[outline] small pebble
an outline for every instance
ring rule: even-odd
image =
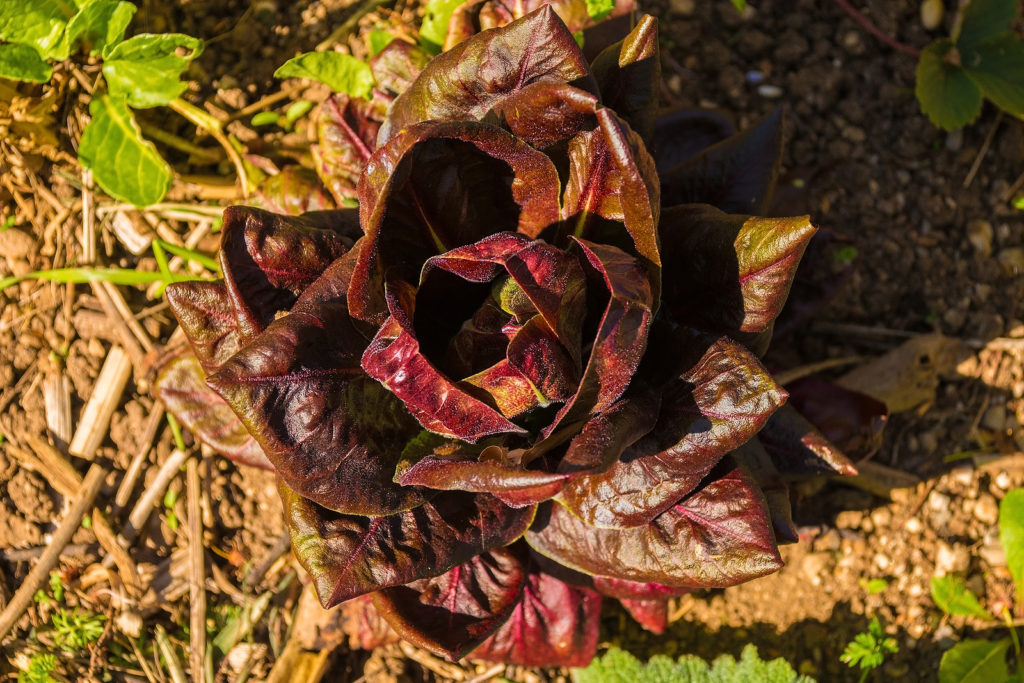
[[[994,479],[994,484],[1000,489],[1005,491],[1010,489],[1012,486],[1012,482],[1008,473],[1004,472],[999,472]]]
[[[863,514],[855,510],[845,510],[837,513],[835,524],[836,528],[841,529],[855,529],[860,527],[863,518]]]
[[[1016,247],[1001,250],[997,255],[997,259],[1007,275],[1016,276],[1024,274],[1024,248]]]
[[[973,513],[975,518],[980,522],[987,525],[993,525],[997,523],[999,514],[999,509],[998,504],[993,496],[988,494],[982,494],[977,501],[974,507]]]
[[[783,90],[778,86],[767,84],[763,84],[758,87],[757,92],[763,97],[767,99],[779,99],[783,94]]]
[[[751,71],[747,72],[746,76],[746,80],[750,83],[754,85],[758,85],[762,83],[766,79],[763,73],[756,70]]]
[[[976,219],[968,222],[967,227],[967,234],[969,242],[976,251],[983,256],[991,255],[994,236],[993,228],[991,222],[981,219]]]
[[[1003,403],[998,403],[989,407],[984,414],[980,424],[987,429],[994,432],[1002,432],[1005,427],[1006,421],[1006,407]]]
[[[961,149],[963,142],[963,128],[957,128],[947,134],[945,145],[946,149],[951,152],[956,152]]]
[[[963,572],[968,569],[970,562],[970,555],[968,551],[965,547],[958,545],[952,545],[940,540],[938,543],[935,558],[935,576],[944,576],[948,574]]]
[[[917,517],[911,517],[905,522],[904,527],[907,532],[914,534],[918,534],[922,532],[924,528],[923,524]]]

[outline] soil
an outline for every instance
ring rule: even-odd
[[[639,630],[620,609],[605,609],[602,639],[645,657],[653,653],[738,654],[746,642],[757,645],[763,657],[784,657],[803,673],[828,681],[858,680],[859,674],[838,661],[844,646],[876,616],[900,646],[877,673],[877,680],[934,680],[941,654],[963,637],[984,637],[993,631],[981,621],[943,616],[929,596],[932,576],[959,574],[994,614],[1006,605],[1024,617],[1024,598],[1015,596],[997,536],[998,503],[1007,491],[1024,484],[1024,214],[1007,202],[1007,191],[1024,170],[1024,125],[987,104],[975,124],[948,135],[929,124],[913,98],[915,59],[879,43],[831,0],[760,0],[740,14],[725,0],[658,0],[649,10],[660,18],[665,52],[665,90],[674,104],[729,110],[742,129],[783,103],[788,115],[784,176],[805,181],[793,204],[859,254],[851,276],[828,306],[776,347],[773,358],[788,367],[843,357],[876,358],[934,332],[959,341],[961,352],[946,364],[895,361],[924,387],[901,401],[871,462],[912,478],[873,494],[847,481],[802,488],[794,510],[801,541],[782,550],[787,566],[777,574],[739,587],[684,596],[673,605],[675,621],[661,637]],[[27,438],[44,435],[60,450],[69,439],[48,422],[43,391],[47,379],[63,376],[69,381],[72,425],[77,423],[116,333],[95,319],[104,309],[89,287],[26,282],[0,294],[0,579],[18,587],[69,505]],[[273,616],[223,673],[231,681],[254,651],[254,677],[267,674],[290,623],[300,587],[281,542],[284,527],[273,477],[208,455],[202,461],[205,539],[214,576],[208,582],[212,633],[222,627],[232,608],[270,590]],[[137,19],[150,31],[180,30],[209,40],[191,76],[215,111],[234,111],[281,87],[271,74],[285,59],[314,46],[348,15],[347,2],[326,2],[148,3]],[[58,567],[69,601],[108,615],[122,632],[163,624],[177,641],[187,643],[188,591],[181,549],[187,549],[184,477],[179,475],[145,526],[130,558],[152,582],[151,591],[132,595],[99,561],[102,555],[95,527],[79,529]],[[0,233],[0,276],[73,263],[82,229],[80,174],[67,156],[38,140],[34,149],[0,146],[0,218],[13,217],[15,227]],[[337,648],[326,680],[441,680],[456,670],[466,680],[488,670],[473,664],[447,671],[426,653],[395,644],[371,654]],[[122,475],[140,451],[153,406],[144,373],[136,373],[128,384],[107,436],[94,459]],[[863,11],[887,34],[918,49],[944,33],[923,30],[915,0],[866,0]],[[53,608],[45,601],[34,604],[5,645],[12,666],[40,647],[29,642],[29,628],[45,627]],[[167,310],[131,288],[121,291],[156,341],[166,341],[174,328]],[[172,430],[161,423],[131,501],[145,489],[175,448]],[[104,222],[98,246],[104,257],[126,266],[139,262],[118,245]],[[126,511],[114,503],[119,477],[109,477],[95,506],[120,519]],[[564,680],[567,672],[511,670],[498,673],[516,681]],[[95,649],[124,675],[142,675],[107,648],[108,633]],[[97,663],[80,654],[67,671],[83,679],[98,672]],[[68,130],[80,125],[73,98],[69,98]],[[79,82],[62,72],[57,77],[73,92]],[[83,474],[90,463],[72,458],[73,467]],[[0,606],[11,597],[0,580]],[[874,594],[867,586],[875,578],[885,582]],[[186,432],[185,447],[197,450]]]

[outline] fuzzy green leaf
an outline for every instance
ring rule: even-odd
[[[931,590],[933,599],[938,607],[948,614],[962,616],[970,616],[989,621],[993,620],[993,616],[982,607],[975,596],[966,585],[962,578],[954,576],[945,576],[943,577],[933,577],[931,583]]]
[[[68,56],[68,45],[64,38],[66,24],[76,10],[74,3],[69,0],[33,0],[25,3],[10,1],[0,2],[0,40],[33,46],[43,58],[61,60]]]
[[[321,82],[329,86],[334,91],[365,99],[370,97],[375,81],[369,65],[349,55],[336,52],[310,52],[291,59],[277,69],[274,75],[278,78],[307,78]]]
[[[41,83],[47,82],[52,74],[52,68],[32,46],[20,44],[5,44],[0,46],[0,78],[7,78],[19,81],[27,81]]]
[[[93,55],[106,53],[123,40],[126,29],[137,9],[133,4],[119,0],[91,0],[82,6],[78,13],[73,17],[67,27],[65,38],[69,46],[79,40]]]
[[[1008,30],[1017,12],[1019,0],[971,0],[963,10],[958,31],[953,35],[960,50],[968,49],[997,35]]]
[[[748,644],[743,650],[739,661],[728,655],[719,656],[710,664],[695,655],[685,655],[674,661],[665,655],[656,655],[645,664],[629,653],[613,648],[586,667],[573,672],[573,683],[739,683],[747,681],[758,681],[762,683],[813,683],[813,679],[798,675],[786,661],[781,658],[769,661],[762,661],[754,645]]]
[[[1024,596],[1024,489],[1016,489],[1008,493],[1001,502],[999,522],[1000,528],[1000,542],[1003,547],[1007,560],[1007,564],[1016,585],[1018,596]]]
[[[1008,681],[1009,675],[1006,660],[1006,653],[1011,643],[1009,637],[999,641],[976,640],[972,639],[964,640],[945,653],[940,661],[939,672],[939,683],[991,683]]]
[[[961,67],[945,61],[945,57],[954,46],[951,41],[944,39],[933,42],[923,52],[917,67],[915,92],[922,110],[935,125],[947,130],[952,130],[963,126],[971,122],[980,114],[982,102],[980,89]]]
[[[982,94],[1006,112],[1019,117],[1024,116],[1024,44],[1014,33],[1007,31],[972,47],[961,49],[961,63],[966,74],[980,90]]]
[[[191,61],[200,55],[203,49],[203,41],[184,34],[140,34],[118,44],[106,54],[102,69],[111,95],[125,97],[130,107],[145,108],[166,105],[183,93],[188,85],[179,78]]]
[[[92,170],[96,181],[111,196],[141,207],[159,202],[165,195],[172,183],[172,170],[153,145],[142,137],[141,132],[124,100],[108,96],[94,98],[90,107],[91,121],[84,131],[79,150],[79,159],[84,167]]]
[[[463,4],[464,0],[430,0],[426,3],[424,18],[420,31],[420,35],[425,47],[436,53],[440,51],[445,42],[449,23],[452,13],[459,5]]]

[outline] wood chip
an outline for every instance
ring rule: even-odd
[[[48,430],[61,447],[66,447],[72,439],[71,392],[70,379],[62,372],[47,375],[42,384],[46,422]]]

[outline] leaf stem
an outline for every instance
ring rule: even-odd
[[[865,29],[887,45],[916,58],[920,58],[921,51],[898,41],[885,33],[846,0],[833,0],[844,10],[859,24]]]
[[[181,98],[176,98],[168,104],[170,108],[200,128],[207,130],[221,146],[225,151],[235,167],[244,199],[249,196],[249,182],[243,161],[240,155],[222,131],[222,125],[220,121],[208,113]]]

